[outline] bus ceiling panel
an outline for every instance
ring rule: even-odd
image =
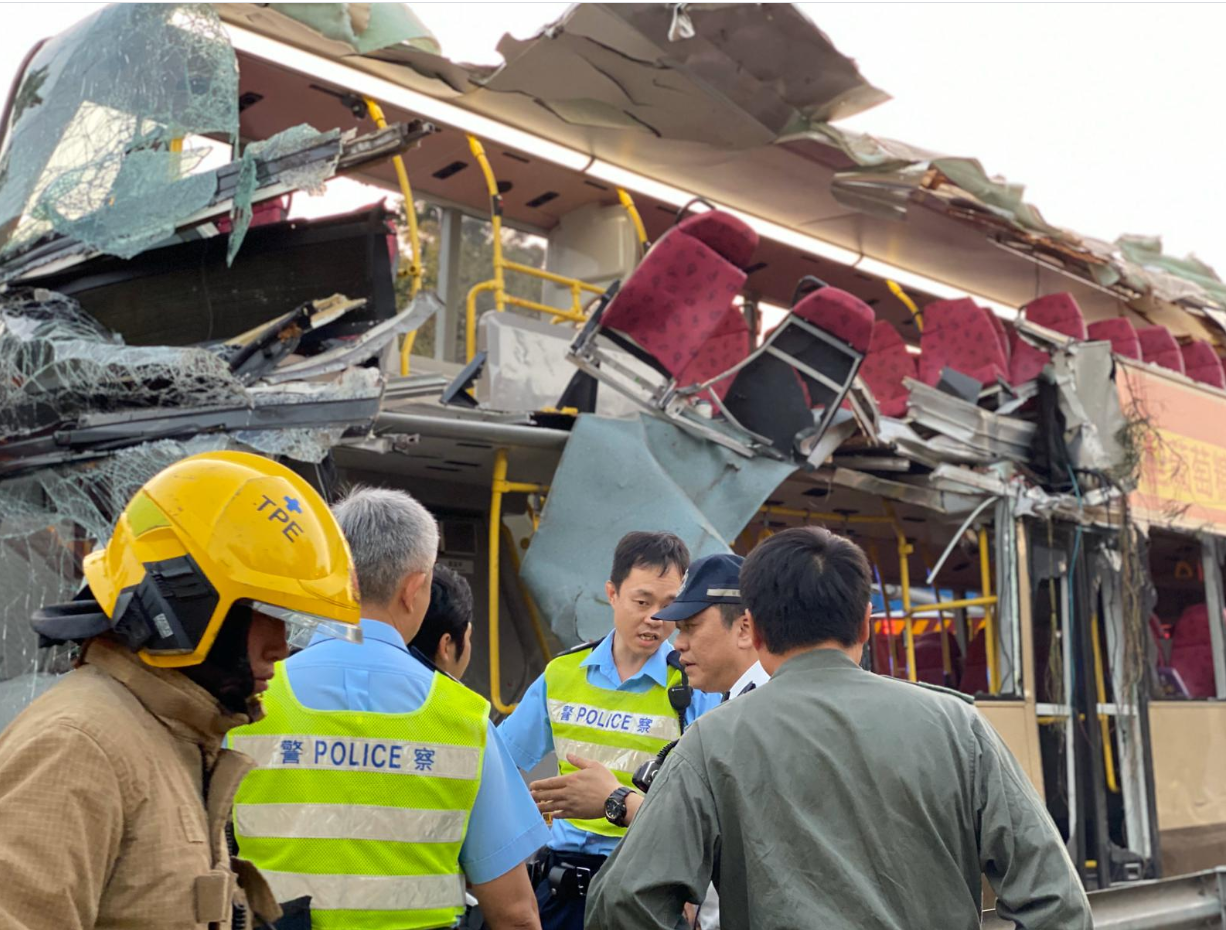
[[[1122,305],[1117,297],[1073,275],[1060,274],[1016,252],[999,247],[977,227],[920,203],[912,202],[902,222],[861,214],[857,227],[861,237],[861,250],[865,255],[940,281],[957,282],[965,289],[1013,307],[1019,307],[1044,294],[1065,291],[1072,293],[1088,320],[1117,316]]]
[[[240,115],[240,133],[247,140],[262,139],[292,126],[305,122],[319,129],[371,127],[370,120],[358,120],[338,96],[344,89],[316,83],[310,76],[240,53],[240,93],[248,101]],[[535,157],[531,154],[483,139],[493,172],[503,192],[504,216],[510,221],[540,228],[551,228],[561,216],[590,202],[617,203],[616,191],[610,186]],[[414,193],[434,196],[464,206],[479,215],[489,213],[489,198],[485,179],[469,148],[466,133],[444,126],[404,156]],[[395,190],[395,171],[390,163],[363,172],[367,179]],[[419,118],[419,114],[383,103],[384,114],[390,123]]]

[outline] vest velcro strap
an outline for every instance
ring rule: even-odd
[[[294,804],[238,804],[235,808],[235,824],[240,835],[254,838],[363,840],[414,843],[458,843],[464,839],[467,810],[429,810],[369,805],[300,803]]]
[[[462,909],[465,905],[463,875],[419,875],[415,876],[336,874],[311,874],[260,870],[280,901],[310,895],[312,912],[334,910],[388,911]]]

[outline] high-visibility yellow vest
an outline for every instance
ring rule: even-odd
[[[545,678],[550,724],[561,775],[577,770],[565,759],[568,753],[597,761],[613,772],[624,785],[631,785],[632,775],[639,766],[655,757],[666,744],[680,736],[680,721],[669,700],[666,687],[654,686],[643,692],[604,689],[589,683],[583,662],[591,650],[582,650],[554,658],[546,667]],[[626,828],[613,825],[604,818],[568,821],[576,828],[603,836],[618,837],[624,835]],[[680,672],[670,668],[668,686],[680,682]]]
[[[410,930],[451,926],[465,909],[464,876],[457,860],[480,784],[490,705],[480,696],[441,673],[436,673],[427,699],[417,711],[401,714],[312,710],[297,701],[283,664],[264,695],[265,718],[231,732],[231,746],[255,759],[259,767],[244,779],[235,798],[234,823],[240,854],[260,868],[280,902],[311,895],[312,930]]]

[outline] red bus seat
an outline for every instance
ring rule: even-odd
[[[1146,362],[1177,371],[1181,374],[1185,372],[1182,354],[1176,341],[1168,329],[1160,324],[1138,328],[1137,334],[1142,354],[1142,359]]]
[[[921,634],[915,637],[916,669],[918,681],[956,689],[960,678],[958,670],[961,654],[956,637],[947,632],[938,630]],[[951,668],[948,678],[944,665],[944,659],[941,640],[942,636],[947,637],[950,651]]]
[[[1221,360],[1210,344],[1202,340],[1196,340],[1181,347],[1185,371],[1188,377],[1196,381],[1220,388],[1226,388],[1226,377]]]
[[[923,313],[924,328],[921,337],[921,352],[918,365],[920,380],[935,387],[946,367],[951,368],[984,384],[991,384],[998,378],[1008,378],[1008,363],[996,329],[989,319],[988,312],[968,298],[956,300],[936,301],[927,305]]]
[[[905,342],[892,324],[884,320],[878,320],[874,325],[868,350],[860,369],[860,375],[873,395],[879,410],[883,416],[898,418],[906,415],[908,391],[904,384],[904,378],[917,378],[917,366],[914,358],[907,350]]]
[[[1175,625],[1171,640],[1171,648],[1169,666],[1177,671],[1191,698],[1207,698],[1216,696],[1216,685],[1207,605],[1199,604],[1186,608]]]
[[[965,693],[972,694],[989,691],[989,676],[986,646],[986,632],[981,630],[969,643],[960,682],[959,689]]]
[[[1027,321],[1080,341],[1087,340],[1087,327],[1081,310],[1073,296],[1067,293],[1057,293],[1040,297],[1024,306],[1021,312]]]
[[[739,219],[717,210],[686,219],[660,237],[613,299],[600,320],[600,328],[635,355],[681,383],[688,367],[698,359],[708,339],[717,339],[720,347],[710,354],[721,357],[743,344],[728,311],[738,312],[731,302],[744,286],[747,276],[741,264],[749,261],[758,243],[758,235]],[[748,352],[748,331],[745,327],[743,345]]]
[[[1087,329],[1089,339],[1097,341],[1110,341],[1113,353],[1125,357],[1139,360],[1143,357],[1136,329],[1128,318],[1118,317],[1090,323]]]

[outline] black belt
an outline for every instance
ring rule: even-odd
[[[533,887],[538,886],[543,880],[548,880],[552,894],[566,900],[582,899],[586,897],[591,881],[606,860],[608,856],[559,851],[547,848],[542,850],[531,864],[530,871]]]

